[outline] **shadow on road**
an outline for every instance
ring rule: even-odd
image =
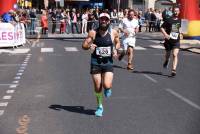
[[[144,74],[150,74],[157,75],[161,76],[170,77],[170,75],[163,74],[162,72],[158,72],[148,71],[133,71],[133,73]]]
[[[125,69],[127,68],[123,67],[117,65],[113,65],[114,68]]]
[[[86,109],[82,106],[68,106],[56,105],[52,105],[48,107],[51,109],[59,111],[62,110],[65,110],[71,112],[83,114],[90,115],[94,115],[95,110],[90,109]]]

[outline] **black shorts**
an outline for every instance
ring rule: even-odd
[[[169,40],[165,40],[164,45],[166,51],[170,51],[176,48],[180,48],[180,42],[173,42]]]
[[[95,65],[91,64],[90,73],[91,74],[101,74],[107,72],[113,72],[113,65],[112,64],[110,65]]]

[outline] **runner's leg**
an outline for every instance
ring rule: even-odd
[[[97,109],[95,112],[95,115],[101,117],[103,113],[103,107],[102,103],[103,99],[102,90],[102,77],[101,79],[102,75],[100,74],[92,74],[92,77],[94,85],[95,90],[95,94],[97,101],[97,106],[98,104]]]
[[[175,70],[176,72],[176,69],[178,61],[178,56],[179,50],[180,49],[176,48],[174,49],[173,50],[173,57],[172,70]]]
[[[114,75],[113,72],[105,72],[103,75],[102,79],[103,78],[104,95],[107,97],[110,97],[112,93],[112,89],[111,91],[112,86],[113,76]]]

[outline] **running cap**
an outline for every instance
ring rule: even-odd
[[[106,18],[110,19],[110,15],[107,13],[101,13],[99,17],[99,18],[104,17],[108,17]]]

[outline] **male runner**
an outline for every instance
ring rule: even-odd
[[[99,17],[99,26],[97,30],[93,30],[89,31],[88,35],[84,41],[81,47],[85,50],[89,50],[92,52],[91,57],[91,68],[90,72],[93,80],[96,98],[97,98],[97,105],[98,105],[96,110],[95,113],[96,116],[101,117],[103,114],[103,109],[102,100],[103,102],[102,88],[104,88],[104,93],[105,97],[110,97],[112,92],[111,87],[112,89],[113,73],[113,57],[117,57],[117,49],[121,48],[120,47],[120,44],[119,35],[116,30],[113,29],[109,31],[110,20],[110,16],[106,13],[101,13]]]
[[[136,12],[134,10],[130,9],[128,12],[128,17],[123,19],[123,23],[121,24],[120,24],[119,28],[122,33],[124,33],[122,41],[124,46],[124,51],[125,49],[127,56],[128,54],[128,62],[127,69],[129,70],[133,70],[134,68],[132,64],[133,57],[134,51],[133,53],[134,49],[136,40],[135,34],[139,31],[139,23],[138,19],[136,15]],[[119,56],[119,60],[121,60],[124,55],[122,52],[122,55]]]
[[[176,71],[178,60],[178,55],[180,47],[180,34],[181,20],[179,18],[180,11],[179,7],[175,7],[173,11],[173,17],[172,17],[168,19],[162,24],[161,28],[161,32],[163,33],[165,40],[164,45],[166,52],[165,57],[165,61],[163,65],[164,68],[167,68],[168,66],[171,53],[171,51],[173,55],[172,68],[171,75],[172,77],[176,76]]]

